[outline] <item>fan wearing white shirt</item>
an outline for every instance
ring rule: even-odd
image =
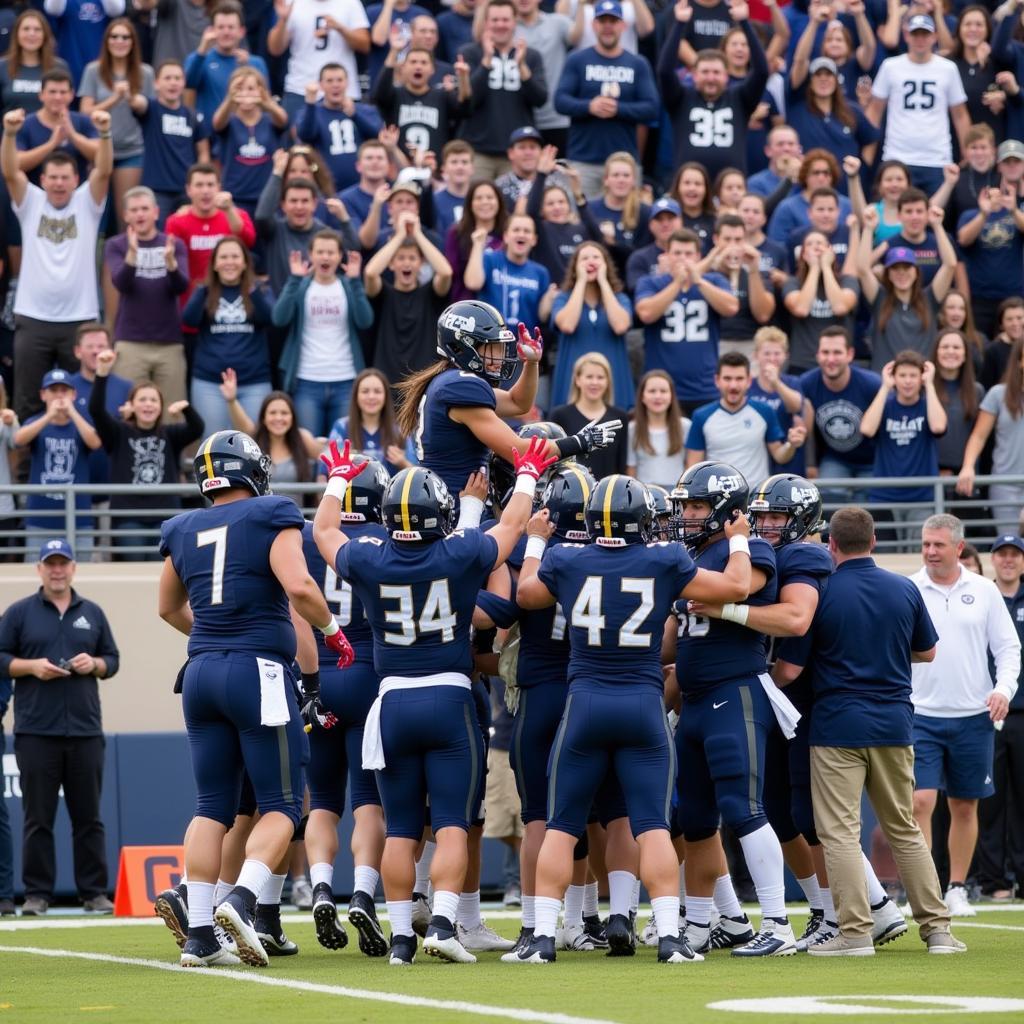
[[[883,60],[872,86],[872,96],[865,113],[873,125],[880,127],[884,113],[886,121],[882,160],[901,160],[910,168],[913,184],[931,196],[943,183],[943,167],[952,163],[953,153],[950,118],[956,131],[961,150],[965,150],[965,135],[970,126],[966,95],[956,64],[932,52],[936,41],[935,22],[929,14],[913,14],[903,30],[908,53]]]
[[[978,798],[991,795],[995,728],[1004,720],[1017,689],[1021,660],[1021,642],[1001,594],[992,581],[961,566],[958,559],[964,545],[963,523],[953,515],[940,514],[929,517],[922,526],[923,568],[910,578],[918,587],[940,639],[933,662],[913,665],[912,698],[914,709],[914,815],[927,842],[931,845],[931,820],[940,788],[946,792],[950,811],[949,846],[949,883],[945,899],[952,916],[975,916],[968,901],[965,884],[978,836]],[[987,667],[990,652],[995,666],[994,688]]]
[[[278,20],[268,36],[267,44],[269,53],[274,56],[289,53],[282,104],[293,123],[305,102],[305,87],[308,82],[318,81],[321,70],[326,63],[337,63],[344,67],[348,76],[348,95],[357,101],[361,95],[355,54],[368,54],[371,46],[369,22],[363,5],[356,0],[275,0],[274,5]]]

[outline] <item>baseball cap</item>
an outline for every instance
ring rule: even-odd
[[[899,246],[890,248],[886,253],[883,262],[884,267],[888,267],[898,263],[908,264],[914,266],[918,265],[915,252],[910,248]]]
[[[536,141],[538,144],[542,144],[542,136],[540,132],[532,126],[524,126],[514,130],[509,137],[508,147],[511,147],[521,141],[528,140]]]
[[[836,63],[829,57],[821,56],[811,61],[809,70],[811,75],[815,74],[820,71],[827,71],[833,75],[838,77],[838,69]]]
[[[608,17],[614,17],[623,21],[623,13],[621,4],[616,0],[601,0],[595,5],[593,18]]]
[[[668,213],[677,216],[681,216],[681,209],[677,201],[669,197],[661,197],[651,207],[649,217],[649,221],[654,219],[661,214]]]
[[[1019,536],[1011,534],[1006,534],[999,537],[994,541],[991,547],[991,552],[994,552],[1003,547],[1011,546],[1024,553],[1024,539]]]
[[[54,385],[64,385],[70,387],[74,387],[71,374],[65,370],[56,368],[47,372],[44,376],[40,386],[42,390]]]
[[[926,14],[916,14],[911,16],[907,24],[907,28],[909,32],[919,31],[936,32],[935,22],[932,17]]]
[[[1008,139],[1000,144],[997,151],[997,160],[1016,159],[1024,160],[1024,142],[1012,139]]]
[[[397,194],[404,191],[412,195],[418,199],[421,194],[421,188],[417,181],[413,180],[398,180],[391,188],[388,194],[388,201]]]
[[[69,543],[63,539],[53,539],[44,543],[40,550],[39,561],[42,562],[52,557],[59,556],[74,561],[74,553]]]

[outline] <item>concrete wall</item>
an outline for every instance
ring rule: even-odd
[[[173,682],[186,655],[186,638],[157,617],[157,583],[161,567],[159,563],[80,564],[74,585],[82,595],[98,603],[106,613],[121,654],[121,667],[116,677],[100,682],[105,732],[110,733],[155,733],[176,731],[184,728],[179,696],[172,693]],[[38,582],[35,566],[1,564],[0,569],[0,608],[36,590]],[[919,555],[881,555],[880,563],[896,572],[913,573],[920,565]],[[6,726],[10,730],[9,711]]]

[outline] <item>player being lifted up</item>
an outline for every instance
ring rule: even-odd
[[[640,846],[640,875],[650,894],[658,930],[660,963],[683,963],[702,959],[679,933],[678,859],[670,838],[668,821],[676,765],[664,704],[660,634],[677,597],[725,602],[745,599],[750,587],[749,527],[742,515],[726,525],[731,553],[723,572],[700,570],[680,543],[653,541],[655,503],[642,482],[616,474],[602,480],[591,496],[585,513],[590,545],[563,544],[544,552],[552,528],[546,510],[534,515],[516,600],[525,608],[541,608],[558,603],[564,609],[570,637],[569,691],[550,766],[547,829],[538,860],[534,940],[505,957],[510,962],[543,964],[555,960],[554,937],[561,897],[571,877],[573,848],[584,830],[593,798],[611,767],[624,791],[630,826]],[[609,920],[609,942],[615,930]]]
[[[449,306],[438,319],[437,350],[442,360],[398,383],[399,425],[403,433],[414,438],[420,465],[432,470],[442,479],[451,495],[458,495],[469,477],[483,466],[488,450],[504,455],[513,450],[523,456],[531,442],[518,436],[503,420],[523,416],[531,410],[536,394],[542,345],[539,327],[531,338],[524,324],[520,323],[518,343],[497,309],[477,300],[464,300]],[[622,423],[618,420],[587,426],[571,437],[549,441],[544,448],[544,456],[562,458],[610,445]]]
[[[432,863],[433,913],[423,946],[429,955],[456,962],[474,962],[476,958],[461,945],[454,929],[458,903],[467,867],[467,831],[485,757],[467,673],[471,665],[470,628],[476,598],[491,572],[509,557],[530,515],[537,480],[553,459],[544,456],[546,443],[534,437],[523,455],[511,450],[518,482],[499,523],[486,532],[476,529],[454,531],[454,501],[440,476],[420,466],[403,470],[390,481],[383,500],[383,519],[389,538],[361,537],[354,542],[337,526],[350,483],[366,465],[352,462],[348,441],[341,452],[332,441],[330,453],[322,456],[330,478],[314,521],[314,538],[322,557],[351,587],[362,603],[374,635],[374,666],[381,679],[379,693],[365,721],[362,767],[376,771],[387,825],[382,872],[392,931],[390,964],[411,965],[416,952],[412,907],[416,849],[423,833],[427,798],[437,850]]]
[[[320,629],[342,668],[351,663],[352,650],[306,567],[300,538],[304,520],[292,500],[269,494],[270,461],[251,438],[238,431],[221,431],[202,441],[193,466],[202,496],[212,497],[213,505],[176,516],[163,524],[160,550],[165,559],[159,586],[159,615],[190,639],[183,681],[183,705],[197,792],[196,814],[187,833],[185,854],[190,930],[180,958],[184,967],[230,962],[214,934],[215,919],[236,942],[239,958],[248,965],[265,966],[269,959],[252,924],[256,899],[287,851],[301,816],[302,725],[290,668],[297,651],[289,604],[309,623]],[[222,837],[235,820],[243,769],[249,774],[261,816],[246,844],[246,858],[234,888],[214,911],[213,894],[220,868]]]
[[[714,946],[732,945],[734,957],[786,956],[796,952],[795,939],[785,909],[782,849],[765,816],[762,794],[767,736],[775,724],[775,701],[783,708],[788,721],[795,725],[796,710],[778,693],[767,674],[767,639],[743,626],[747,605],[726,604],[722,620],[712,621],[690,609],[680,609],[678,629],[671,622],[666,629],[666,648],[676,650],[676,677],[683,701],[675,739],[679,758],[678,813],[686,843],[687,940],[698,951],[712,948],[709,916],[721,867],[720,820],[738,835],[762,910],[761,931],[754,937],[738,903],[721,907],[723,940]],[[695,564],[708,570],[720,569],[731,555],[728,522],[747,510],[748,487],[742,475],[730,464],[704,461],[686,470],[670,495],[679,517],[681,538],[694,553]],[[765,539],[750,540],[752,571],[750,605],[775,604],[777,595],[775,555]]]

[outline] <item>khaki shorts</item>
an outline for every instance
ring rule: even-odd
[[[488,753],[488,771],[486,784],[485,813],[483,836],[487,838],[502,839],[512,837],[522,837],[523,827],[520,815],[520,802],[515,783],[515,778],[510,765],[507,751],[491,748]]]

